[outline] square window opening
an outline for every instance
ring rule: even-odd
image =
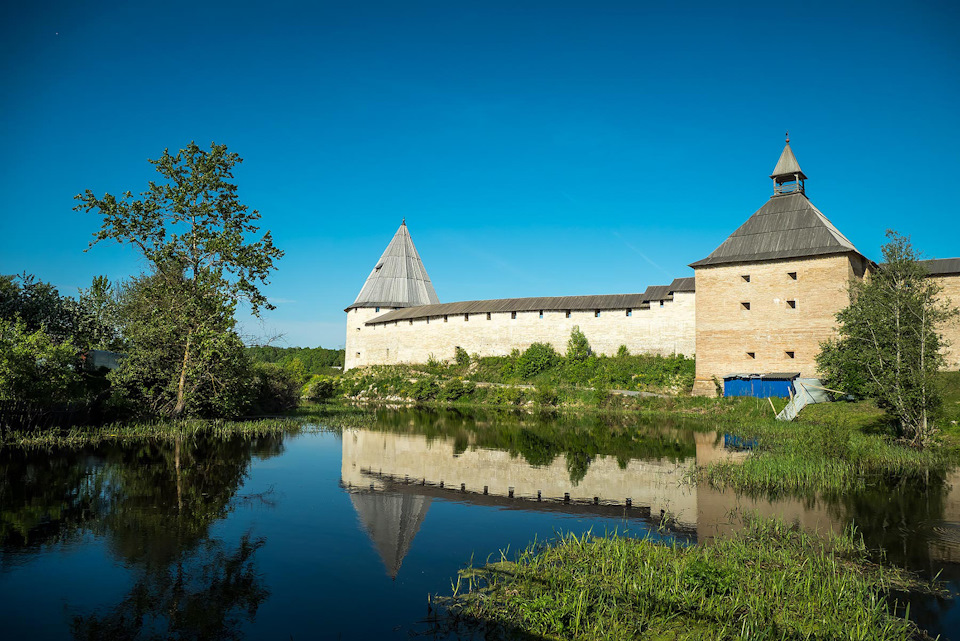
[[[517,313],[518,312],[514,311],[512,312],[511,313],[511,319],[516,319],[517,317]]]
[[[750,310],[751,306],[750,302],[741,302],[741,308],[744,310]]]
[[[411,325],[411,327],[414,323],[413,319],[410,319],[409,321],[409,325]]]
[[[751,359],[755,359],[756,358],[755,353],[756,352],[747,352],[747,357]]]
[[[465,323],[467,321],[469,321],[469,314],[465,313],[464,316]]]
[[[795,309],[796,307],[796,301],[794,300],[788,300],[787,302],[787,306],[792,309]]]
[[[539,318],[543,320],[544,314],[543,310],[540,310],[539,313]]]
[[[748,274],[740,276],[744,282],[750,282],[751,278],[749,274]]]
[[[565,315],[566,318],[571,318],[571,312],[570,310],[566,310]]]
[[[797,272],[788,272],[788,277],[793,280],[797,280]]]
[[[659,307],[664,307],[664,302],[665,301],[661,300],[659,302]]]
[[[486,320],[490,321],[492,317],[490,312],[487,312],[486,315]]]
[[[595,310],[595,317],[599,318],[601,313],[600,310]]]
[[[380,307],[376,307],[375,310],[376,313],[379,313],[380,311]]]
[[[787,358],[790,359],[794,359],[795,357],[795,352],[793,351],[786,351],[785,353]]]
[[[632,309],[627,309],[626,312],[626,316],[628,317],[632,316]]]

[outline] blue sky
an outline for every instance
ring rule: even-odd
[[[96,194],[141,191],[156,174],[146,160],[195,141],[225,143],[246,160],[235,173],[242,201],[259,211],[285,255],[265,290],[278,309],[241,322],[248,341],[283,334],[282,345],[339,347],[344,343],[343,315],[404,216],[441,300],[634,292],[693,273],[686,265],[707,255],[771,195],[771,172],[788,130],[812,200],[866,255],[877,259],[887,227],[908,234],[927,257],[960,257],[960,210],[955,193],[960,175],[960,4],[952,2],[754,4],[607,2],[410,2],[162,2],[27,2],[6,4],[0,19],[0,140],[4,141],[0,172],[0,273],[31,272],[72,295],[98,274],[124,279],[146,268],[129,248],[101,244],[83,253],[100,220],[72,210],[74,195],[90,187]]]

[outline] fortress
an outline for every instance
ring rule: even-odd
[[[805,189],[806,176],[799,166],[788,140],[772,173],[774,194],[710,255],[690,264],[695,275],[674,279],[670,284],[647,287],[642,293],[502,299],[440,303],[404,220],[368,277],[355,301],[347,309],[345,369],[382,364],[413,363],[452,358],[457,347],[482,356],[508,355],[513,349],[525,350],[533,342],[551,343],[562,354],[573,326],[580,326],[595,352],[613,355],[622,344],[633,353],[696,356],[695,394],[715,395],[714,379],[733,373],[797,372],[804,377],[817,377],[816,359],[820,343],[835,335],[836,314],[849,304],[849,282],[863,277],[877,265],[863,255],[808,199]],[[923,261],[931,277],[938,280],[951,304],[960,305],[960,258]],[[947,342],[947,367],[960,369],[960,322],[941,328]]]

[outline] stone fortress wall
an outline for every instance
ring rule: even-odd
[[[353,305],[348,306],[345,369],[373,365],[452,360],[457,347],[481,356],[502,356],[544,341],[563,354],[573,326],[581,328],[595,352],[612,356],[622,344],[632,353],[697,356],[694,394],[715,395],[714,379],[731,374],[799,373],[802,377],[819,377],[815,359],[822,343],[836,335],[836,314],[849,304],[849,285],[876,267],[807,199],[803,174],[788,141],[773,172],[774,195],[707,257],[691,264],[695,277],[678,278],[669,286],[651,286],[642,294],[586,296],[440,303],[404,222],[371,273]],[[943,298],[960,307],[960,258],[925,261],[932,277],[943,287]],[[948,370],[960,368],[960,318],[942,328]]]
[[[947,370],[960,370],[960,316],[948,322],[941,330],[942,335],[948,344],[944,350]],[[934,279],[942,288],[940,297],[953,307],[960,308],[960,274],[949,274],[951,275],[935,276]]]
[[[522,351],[535,342],[549,343],[561,354],[565,352],[572,329],[576,326],[584,333],[595,353],[614,355],[622,344],[633,353],[694,356],[695,347],[695,294],[691,292],[675,292],[669,300],[651,302],[649,308],[625,309],[581,310],[539,310],[529,311],[456,314],[376,323],[376,319],[393,308],[352,308],[347,312],[346,369],[378,364],[425,363],[431,358],[445,361],[453,358],[457,346],[470,353],[485,356],[507,356],[514,348]]]
[[[841,254],[782,261],[726,265],[698,268],[696,277],[698,290],[696,328],[697,360],[697,381],[707,393],[714,394],[715,387],[711,377],[732,373],[777,372],[799,372],[804,378],[817,376],[816,357],[820,350],[820,343],[834,334],[837,313],[849,304],[849,282],[864,275],[865,262],[858,257]]]

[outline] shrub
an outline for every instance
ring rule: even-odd
[[[464,366],[469,365],[471,358],[467,351],[458,345],[455,349],[455,361],[457,365]]]
[[[434,400],[440,391],[440,387],[436,380],[432,378],[423,377],[417,380],[413,385],[411,392],[411,397],[415,400],[419,402]]]
[[[560,357],[551,345],[547,343],[536,342],[529,346],[525,352],[521,355],[517,361],[516,370],[522,379],[527,380],[531,379],[539,374],[552,368],[556,365]]]
[[[273,414],[280,413],[294,409],[299,405],[300,395],[300,385],[288,372],[278,365],[267,363],[255,363],[252,367],[253,374],[248,409],[252,414]]]
[[[437,400],[444,401],[454,401],[458,400],[467,394],[467,388],[461,379],[457,378],[453,378],[445,383],[437,395]]]
[[[559,401],[559,395],[556,389],[551,386],[544,384],[539,384],[535,386],[534,397],[534,402],[541,407],[554,407],[558,405]]]
[[[338,384],[336,379],[328,376],[318,375],[314,375],[306,386],[304,391],[304,395],[309,401],[318,402],[324,402],[336,396],[338,389]]]
[[[524,394],[522,389],[513,387],[497,387],[492,399],[496,404],[518,406],[523,404],[524,400]]]
[[[626,345],[620,345],[617,351],[616,356],[618,358],[624,358],[630,356],[629,350]]]
[[[566,358],[572,362],[584,362],[592,353],[588,340],[578,326],[574,326],[571,332],[567,347]]]

